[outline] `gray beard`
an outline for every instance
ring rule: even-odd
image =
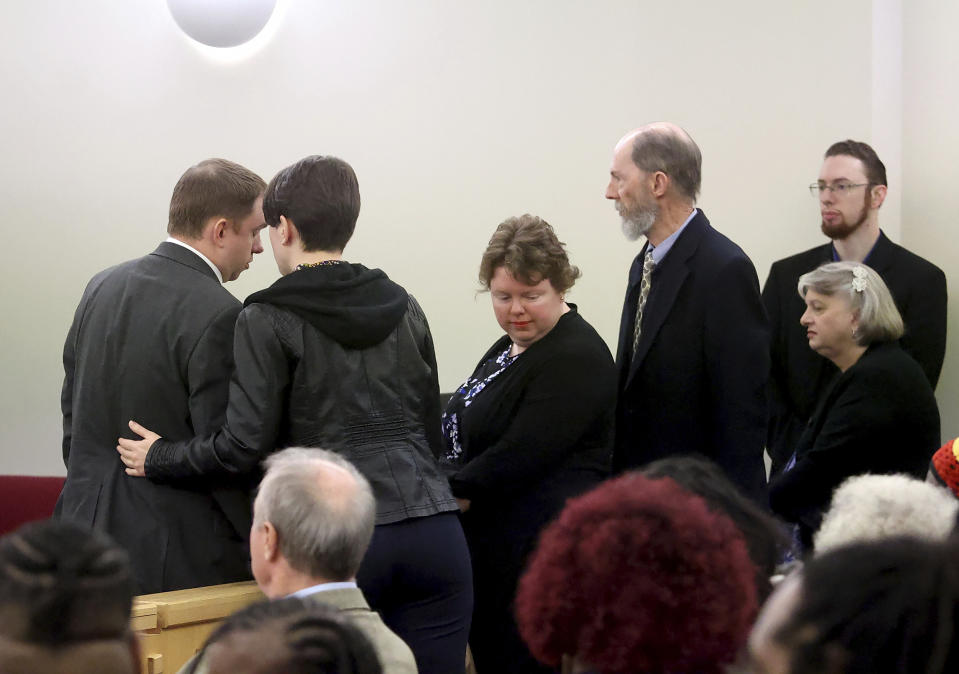
[[[625,237],[630,241],[636,241],[642,236],[646,235],[652,227],[658,215],[658,208],[646,208],[638,207],[636,211],[631,213],[622,211],[617,202],[617,208],[622,218],[622,230]]]

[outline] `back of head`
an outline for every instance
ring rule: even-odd
[[[113,639],[79,642],[58,646],[44,645],[13,641],[0,636],[0,671],[4,674],[120,674],[136,674],[139,664],[134,656],[135,648],[133,642],[136,637],[131,633],[124,639]]]
[[[959,671],[959,642],[956,637],[959,620],[959,547],[954,539],[947,542],[928,542],[902,538],[845,546],[811,559],[803,569],[797,607],[773,637],[791,654],[790,674],[841,672],[847,674],[890,674],[902,672],[920,672],[934,674]]]
[[[50,520],[28,524],[0,539],[0,634],[16,641],[53,646],[89,641],[126,638],[133,592],[131,569],[126,553],[104,536],[71,523]]]
[[[289,448],[273,454],[265,463],[266,473],[260,485],[254,507],[254,526],[269,521],[277,531],[280,552],[294,570],[330,581],[346,581],[355,576],[371,539],[375,522],[376,504],[369,483],[350,462],[333,452],[310,448]]]
[[[827,150],[823,158],[838,156],[848,156],[858,159],[862,162],[868,182],[873,185],[887,185],[887,179],[885,166],[871,146],[863,142],[851,140],[845,140],[834,143]]]
[[[663,172],[668,176],[678,196],[694,204],[700,191],[702,157],[700,149],[686,131],[675,125],[666,123],[655,123],[643,128],[634,138],[631,155],[634,164],[646,173]]]
[[[245,167],[224,159],[207,159],[187,170],[181,177],[174,188],[170,204],[168,231],[169,235],[192,239],[200,238],[206,225],[211,218],[223,218],[238,222],[251,213],[256,202],[263,194],[266,184],[260,177]]]
[[[851,261],[839,261],[824,264],[800,277],[797,286],[798,294],[804,298],[809,290],[825,296],[836,296],[844,298],[858,318],[857,343],[866,347],[875,342],[897,341],[904,333],[903,321],[887,285],[876,271],[864,264]]]
[[[308,599],[289,597],[282,599],[253,604],[227,618],[210,637],[204,647],[202,658],[211,674],[380,674],[382,670],[371,644],[357,628],[350,623],[348,617],[336,609]]]
[[[537,216],[526,214],[508,218],[499,225],[490,240],[481,260],[479,278],[481,285],[488,290],[496,269],[503,267],[516,279],[529,285],[535,285],[547,278],[556,291],[562,293],[569,289],[580,275],[579,268],[570,264],[564,243],[559,240],[551,225]]]
[[[607,482],[581,497],[569,501],[557,520],[544,531],[518,588],[516,601],[517,619],[521,634],[536,658],[555,667],[565,653],[573,655],[602,674],[673,672],[719,672],[734,659],[744,643],[756,610],[755,570],[739,532],[726,516],[710,511],[705,502],[670,479],[653,480],[639,474],[630,474]]]
[[[730,518],[743,536],[756,569],[756,583],[760,601],[764,600],[772,590],[770,580],[790,543],[784,527],[772,516],[746,497],[717,464],[703,457],[692,455],[682,455],[658,460],[647,465],[641,472],[651,479],[670,478],[687,490],[703,498],[712,511],[722,513]]]
[[[945,540],[953,532],[959,507],[959,501],[947,490],[904,475],[867,475],[850,477],[835,490],[830,507],[814,537],[814,547],[817,554],[851,543],[879,540],[899,536],[909,536],[929,540]]]
[[[342,251],[352,236],[360,209],[360,196],[357,178],[353,169],[348,163],[336,157],[312,155],[278,172],[267,187],[263,207],[267,225],[277,227],[281,215],[293,222],[302,240],[305,251]]]

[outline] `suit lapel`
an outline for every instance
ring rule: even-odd
[[[626,387],[629,385],[649,351],[654,340],[667,318],[689,273],[689,260],[695,253],[708,224],[705,216],[700,210],[675,242],[660,265],[653,271],[650,294],[644,312],[643,329],[637,349],[631,362]]]

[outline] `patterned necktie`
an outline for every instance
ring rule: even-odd
[[[642,319],[645,305],[649,295],[652,272],[656,265],[651,250],[647,250],[644,260],[640,291],[636,311],[632,349],[635,355],[640,339]]]

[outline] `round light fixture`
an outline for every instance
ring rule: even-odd
[[[205,45],[220,48],[234,47],[250,41],[267,25],[276,5],[276,0],[167,0],[167,5],[177,25],[191,38]]]

